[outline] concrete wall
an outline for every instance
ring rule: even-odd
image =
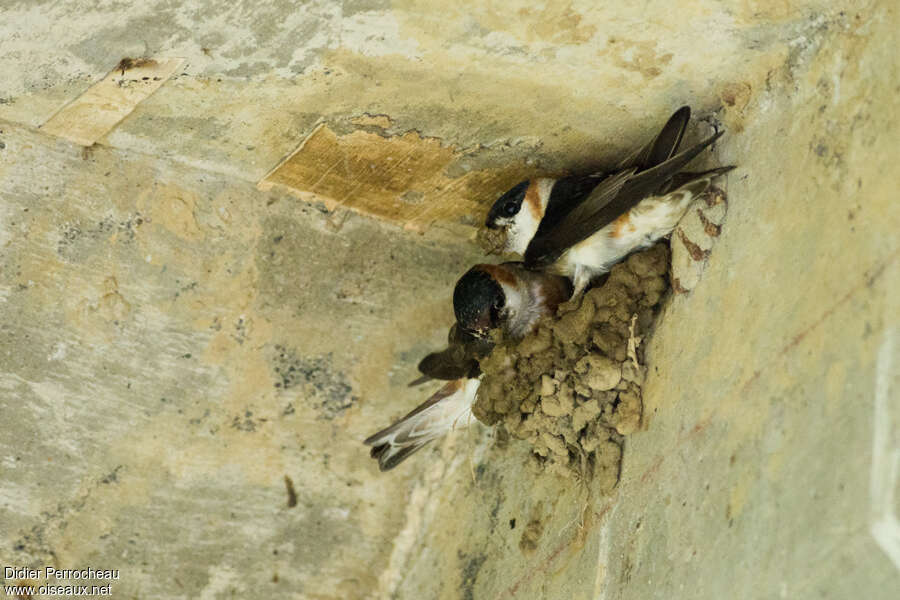
[[[239,3],[225,10],[204,2],[121,4],[19,2],[2,7],[0,114],[0,562],[5,566],[119,568],[114,597],[474,598],[893,597],[900,584],[897,484],[900,212],[896,202],[897,7],[889,0],[846,6],[833,2],[652,2],[639,5],[349,2]],[[420,402],[422,392],[405,388],[422,353],[439,345],[450,322],[449,286],[478,256],[472,224],[510,176],[607,164],[684,102],[729,131],[716,148],[716,162],[741,165],[728,179],[729,213],[720,239],[695,290],[670,299],[649,342],[643,429],[627,438],[621,482],[612,495],[528,468],[526,448],[473,425],[387,474],[378,473],[359,440]],[[257,184],[323,122],[342,135],[370,127],[373,114],[385,139],[410,133],[450,151],[440,174],[421,185],[422,201],[439,207],[445,183],[478,171],[487,183],[459,187],[467,212],[442,214],[424,234],[299,199],[305,190],[259,190]],[[83,148],[39,129],[128,55],[185,58],[184,66],[94,144]]]

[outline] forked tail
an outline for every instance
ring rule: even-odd
[[[391,469],[430,442],[443,436],[458,423],[467,423],[481,378],[453,380],[446,384],[421,405],[397,422],[367,438],[363,443],[372,446],[371,457],[377,458],[381,472]]]

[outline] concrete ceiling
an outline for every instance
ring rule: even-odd
[[[319,174],[298,180],[299,190],[350,205],[382,192],[380,214],[393,216],[386,206],[396,199],[399,222],[414,220],[420,229],[434,219],[471,221],[475,210],[526,173],[590,168],[607,161],[637,135],[646,135],[671,109],[688,102],[701,114],[728,104],[733,121],[774,68],[809,51],[817,34],[833,26],[833,18],[819,12],[823,2],[789,3],[656,2],[602,6],[591,3],[476,3],[448,6],[444,3],[332,2],[152,2],[140,3],[22,2],[7,7],[0,69],[6,76],[0,118],[39,128],[127,57],[180,58],[184,61],[159,90],[135,106],[133,112],[97,139],[101,145],[136,151],[258,183],[322,124],[340,136],[371,134],[337,155],[366,158],[369,170],[339,161],[309,167]],[[400,153],[419,159],[403,168],[390,163],[385,139],[413,135]],[[424,206],[413,216],[403,213],[410,199]],[[372,172],[380,175],[368,184],[359,185]]]

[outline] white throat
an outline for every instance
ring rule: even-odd
[[[520,338],[528,334],[543,313],[544,307],[544,300],[537,286],[530,284],[512,286],[501,283],[505,298],[504,316],[506,324],[507,332],[516,338]]]

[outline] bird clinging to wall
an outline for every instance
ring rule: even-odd
[[[674,113],[654,139],[625,159],[612,172],[556,179],[538,178],[521,182],[498,198],[488,213],[486,227],[504,231],[506,239],[504,250],[523,255],[525,267],[544,270],[573,278],[575,296],[581,294],[594,277],[607,272],[616,263],[632,252],[646,247],[670,233],[695,197],[707,189],[713,179],[734,167],[724,167],[699,173],[686,173],[681,170],[703,150],[721,136],[720,132],[682,152],[678,150],[690,117],[690,108],[683,107]]]

